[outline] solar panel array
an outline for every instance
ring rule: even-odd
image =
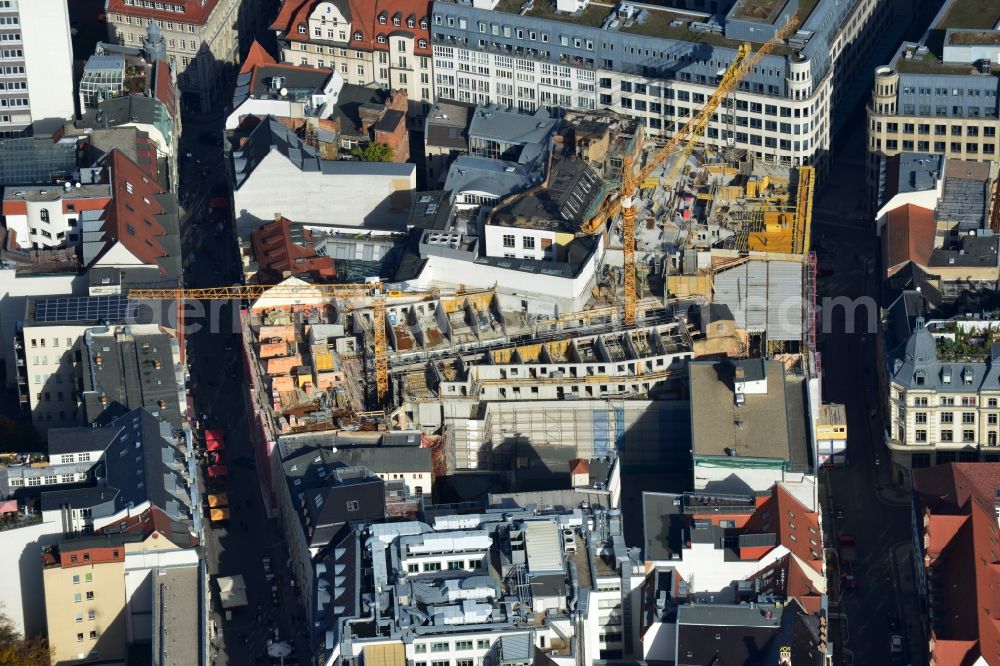
[[[91,297],[68,297],[39,299],[34,302],[34,321],[42,323],[100,321],[120,321],[130,316],[134,317],[138,308],[138,303],[130,303],[127,297],[120,295]]]

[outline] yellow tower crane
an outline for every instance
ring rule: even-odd
[[[647,180],[653,171],[682,145],[682,150],[673,169],[672,173],[684,162],[696,143],[704,132],[717,108],[761,59],[782,43],[784,39],[792,34],[800,21],[793,15],[778,32],[754,53],[749,43],[744,43],[738,48],[736,58],[723,74],[716,89],[699,112],[680,129],[650,158],[642,169],[636,172],[631,157],[624,158],[622,168],[622,183],[617,196],[608,199],[591,219],[584,224],[583,231],[587,233],[596,233],[604,223],[611,220],[621,211],[623,230],[625,300],[624,309],[624,319],[626,326],[634,326],[636,322],[637,297],[636,289],[635,242],[636,214],[634,198],[639,186]]]

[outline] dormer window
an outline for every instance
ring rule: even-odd
[[[387,24],[387,18],[385,14],[384,13],[379,16],[379,23],[383,25]]]
[[[397,27],[400,26],[400,18],[397,16],[396,15],[393,19],[393,25]]]
[[[299,24],[298,29],[299,34],[307,34],[307,28],[305,24]]]
[[[418,40],[418,44],[419,48],[427,48],[427,41],[423,39],[419,39],[421,40]]]
[[[363,37],[362,32],[358,31],[354,33],[354,37],[355,41],[363,41]]]
[[[420,28],[426,30],[428,27],[428,22],[426,18],[422,18],[420,22]]]
[[[387,40],[386,40],[385,36],[380,34],[377,38],[378,43],[383,44],[385,44]]]
[[[942,380],[943,384],[947,385],[951,385],[952,375],[951,369],[945,368],[942,372]]]
[[[415,21],[413,17],[409,17],[407,21],[407,26],[411,29],[415,27]]]

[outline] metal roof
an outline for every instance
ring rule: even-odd
[[[534,521],[525,523],[525,532],[528,569],[530,573],[539,573],[555,571],[562,571],[563,567],[562,549],[557,525],[550,521]]]

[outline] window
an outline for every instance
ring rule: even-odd
[[[82,633],[77,633],[77,642],[82,642],[83,640],[84,634]]]
[[[49,223],[50,221],[49,213],[48,209],[44,208],[40,210],[40,218],[42,222]]]
[[[414,645],[415,653],[419,654],[423,654],[427,652],[427,647],[426,643],[417,643]],[[414,564],[410,566],[415,566]]]
[[[75,594],[74,595],[74,603],[80,603],[82,599],[81,594],[77,593]]]
[[[87,591],[86,594],[86,599],[89,601],[94,600],[94,592],[92,591]]]
[[[96,612],[95,610],[91,610],[89,611],[88,612],[88,621],[92,621],[96,619]]]
[[[445,652],[449,651],[449,642],[436,642],[431,644],[431,652]]]
[[[962,424],[973,424],[975,421],[975,413],[971,412],[962,412]]]
[[[945,430],[941,432],[941,442],[953,442],[953,431],[949,430]]]
[[[455,651],[467,650],[471,650],[474,643],[470,640],[459,640],[455,642]]]
[[[448,561],[448,570],[463,570],[463,561]]]
[[[515,236],[512,234],[503,234],[503,247],[507,248],[511,248],[515,247]]]
[[[96,639],[98,635],[96,630],[91,630],[89,633],[89,638],[92,639]]]
[[[410,573],[418,573],[419,571],[419,565],[415,563],[408,563],[407,567],[407,571]],[[421,647],[418,644],[417,648]]]
[[[927,413],[923,412],[916,412],[915,415],[915,422],[919,424],[927,424]]]
[[[522,238],[522,243],[523,249],[531,250],[535,249],[535,237],[526,236]]]
[[[75,616],[75,622],[80,623],[83,621],[83,614],[81,613],[76,613]]]
[[[423,572],[435,572],[441,570],[441,562],[428,562],[423,564]]]
[[[963,443],[971,443],[975,441],[975,434],[973,430],[963,430]]]
[[[477,642],[477,649],[489,649],[491,644],[489,639],[478,639]]]
[[[927,430],[915,430],[915,441],[924,443],[927,442]]]
[[[93,574],[91,573],[86,573],[84,576],[84,582],[90,583],[93,582]]]
[[[80,579],[79,575],[73,575],[72,578],[72,582],[74,585],[78,585],[80,583]]]
[[[940,414],[940,422],[943,424],[949,424],[953,423],[953,413],[949,412],[945,412]]]

